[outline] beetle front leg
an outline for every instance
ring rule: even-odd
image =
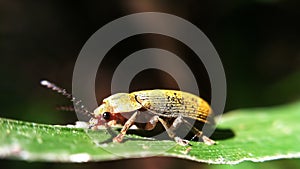
[[[136,111],[126,122],[120,132],[117,136],[113,138],[113,142],[118,142],[118,143],[122,142],[123,139],[127,131],[130,127],[135,121],[138,115],[139,115],[139,111]]]

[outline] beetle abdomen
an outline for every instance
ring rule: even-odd
[[[145,108],[160,116],[169,117],[178,117],[180,114],[184,117],[190,118],[204,122],[207,122],[207,118],[211,113],[211,109],[208,103],[199,97],[195,95],[186,92],[174,90],[165,90],[157,89],[155,90],[147,90],[130,93],[130,95],[135,95],[136,101],[138,102]]]

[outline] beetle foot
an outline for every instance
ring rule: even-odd
[[[216,142],[208,137],[206,136],[202,136],[202,138],[203,142],[207,145],[212,145],[216,144]]]
[[[179,137],[174,137],[174,139],[176,142],[178,144],[182,146],[186,146],[189,145],[189,141],[181,138]]]
[[[113,138],[113,142],[116,143],[121,143],[123,139],[124,135],[122,134],[118,134],[117,136]]]

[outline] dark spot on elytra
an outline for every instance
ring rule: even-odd
[[[180,98],[177,99],[179,104],[183,104],[183,100]]]

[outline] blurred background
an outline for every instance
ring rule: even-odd
[[[41,79],[48,79],[71,91],[73,70],[76,59],[82,47],[91,35],[100,28],[114,19],[133,13],[151,11],[163,12],[173,14],[183,18],[194,24],[205,33],[216,49],[223,63],[227,80],[227,99],[225,112],[235,109],[243,108],[269,106],[287,103],[299,100],[300,96],[300,21],[299,1],[293,0],[264,0],[221,2],[217,1],[202,2],[194,0],[186,2],[177,0],[155,1],[140,0],[136,1],[47,1],[0,0],[0,54],[1,58],[0,73],[1,80],[0,87],[0,116],[2,117],[48,124],[68,124],[73,123],[78,119],[73,112],[62,112],[54,110],[57,105],[71,105],[68,100],[38,85]],[[146,34],[128,38],[115,45],[106,56],[101,67],[96,83],[96,91],[99,103],[104,98],[110,95],[110,81],[114,70],[125,57],[138,50],[151,47],[162,48],[171,51],[179,56],[191,67],[200,88],[201,97],[210,100],[210,86],[207,74],[201,62],[189,48],[177,40],[161,35]],[[147,158],[149,159],[125,160],[114,162],[79,164],[47,163],[31,163],[19,161],[1,160],[1,165],[10,168],[100,168],[121,166],[125,168],[217,168],[223,166],[206,165],[183,160],[168,158]],[[168,73],[153,69],[141,72],[134,78],[130,86],[130,90],[161,88],[178,89],[176,82]],[[295,168],[300,165],[300,160],[280,160],[278,161],[257,164],[246,162],[230,168],[264,168],[270,166],[279,168],[289,166]],[[157,79],[154,83],[153,78]]]

